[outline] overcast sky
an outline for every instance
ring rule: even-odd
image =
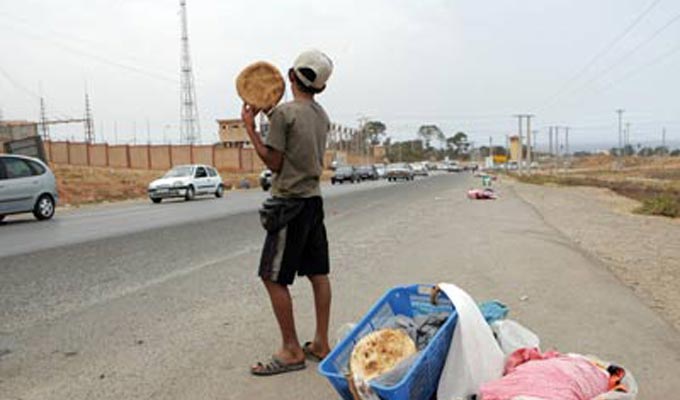
[[[333,59],[336,67],[326,92],[318,98],[334,121],[355,127],[361,115],[384,121],[395,140],[413,138],[420,124],[438,124],[448,136],[462,129],[478,143],[502,143],[517,130],[516,113],[536,113],[532,128],[539,130],[539,146],[547,142],[547,125],[569,125],[573,145],[614,145],[617,135],[616,108],[625,108],[624,120],[631,123],[631,141],[658,145],[664,125],[669,139],[680,145],[680,4],[677,0],[426,0],[288,1],[188,0],[189,30],[203,142],[216,141],[217,118],[238,117],[241,103],[235,92],[234,78],[243,67],[256,60],[269,60],[285,71],[299,52],[312,47],[321,49]],[[114,141],[115,122],[118,142],[132,142],[136,126],[138,143],[147,141],[147,120],[153,141],[179,140],[179,0],[0,0],[0,108],[5,119],[38,119],[40,93],[46,98],[49,118],[83,117],[85,83],[90,91],[98,140]],[[58,138],[82,138],[82,126],[51,129]]]

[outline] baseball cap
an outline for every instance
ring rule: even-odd
[[[305,86],[320,90],[324,89],[333,69],[333,64],[330,58],[325,54],[318,50],[309,50],[300,54],[294,62],[293,69],[296,76]]]

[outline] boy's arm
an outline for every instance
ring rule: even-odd
[[[249,105],[243,104],[241,116],[245,124],[247,133],[259,157],[272,172],[278,173],[281,169],[283,161],[283,153],[265,145],[262,140],[261,136],[255,131],[255,116],[261,111]]]

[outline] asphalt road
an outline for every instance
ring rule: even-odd
[[[332,389],[311,363],[306,371],[269,378],[250,377],[247,366],[269,354],[277,346],[277,331],[266,295],[255,274],[263,235],[255,210],[265,194],[252,191],[231,193],[225,199],[155,205],[143,203],[101,207],[65,212],[51,223],[13,222],[0,226],[0,399],[336,399]],[[451,281],[468,290],[478,300],[497,298],[509,305],[512,316],[538,332],[545,348],[555,347],[566,352],[590,353],[622,363],[634,371],[642,387],[644,399],[675,398],[680,389],[675,373],[680,367],[680,340],[677,332],[641,302],[599,263],[545,222],[541,215],[514,193],[501,187],[501,198],[495,202],[467,201],[464,191],[474,183],[468,175],[438,176],[409,183],[389,184],[384,182],[324,189],[332,264],[333,300],[332,331],[359,318],[383,292],[396,284]],[[301,280],[292,287],[301,341],[313,334],[313,303],[308,284]]]

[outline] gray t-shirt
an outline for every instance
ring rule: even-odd
[[[277,197],[302,198],[321,196],[319,182],[322,174],[327,135],[330,129],[330,121],[323,107],[314,101],[291,101],[280,105],[273,109],[270,115],[270,129],[266,141],[266,145],[283,153],[284,157],[281,172],[274,174],[272,186],[272,194]]]

